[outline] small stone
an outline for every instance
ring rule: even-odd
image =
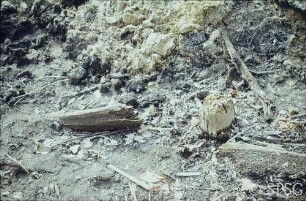
[[[8,91],[3,94],[4,98],[4,100],[7,104],[11,99],[12,98],[14,97],[17,96],[17,91],[15,90],[10,90]]]
[[[122,86],[123,85],[121,81],[118,79],[111,79],[111,85],[112,89],[117,90],[119,90]]]
[[[6,192],[2,192],[1,195],[3,196],[7,196],[11,193],[7,191]]]
[[[17,59],[17,67],[21,67],[29,65],[32,61],[32,60],[26,57],[21,57]]]
[[[120,183],[122,179],[122,176],[120,174],[116,174],[114,177],[113,182],[116,183]]]
[[[175,47],[175,40],[169,35],[158,33],[150,33],[146,40],[143,43],[141,48],[143,52],[147,55],[157,54],[163,57],[165,57],[171,54],[172,51]]]
[[[88,57],[86,61],[83,63],[82,67],[87,71],[90,76],[94,76],[99,75],[99,76],[108,74],[110,72],[111,68],[111,64],[110,62],[105,60],[101,60],[100,58],[96,57]]]
[[[30,71],[26,70],[27,71],[23,71],[16,76],[17,79],[22,78],[24,77],[29,79],[33,78],[32,73]]]
[[[191,32],[195,30],[199,29],[200,26],[191,22],[191,20],[186,18],[181,18],[176,25],[179,33],[183,34],[186,33]]]
[[[154,94],[151,94],[142,98],[140,101],[140,105],[143,107],[147,107],[152,104],[155,106],[157,106],[161,103],[162,103],[166,100],[166,96],[162,94],[156,93],[152,93]]]
[[[100,93],[104,94],[110,92],[110,86],[107,84],[103,84],[100,89]]]
[[[139,25],[145,18],[146,17],[137,13],[131,13],[130,11],[126,11],[128,12],[123,13],[122,18],[123,23],[126,25]]]
[[[74,145],[69,148],[69,149],[72,153],[73,154],[77,154],[80,149],[80,145]]]
[[[140,93],[146,90],[145,86],[142,80],[138,79],[134,79],[136,80],[132,80],[128,85],[128,91],[131,92]]]
[[[57,131],[58,131],[62,130],[63,126],[63,124],[62,123],[58,121],[54,121],[53,123],[52,121],[51,128],[53,129]]]
[[[137,107],[139,104],[136,97],[131,93],[129,93],[123,96],[119,99],[119,103],[123,103],[123,104],[135,107]]]
[[[38,36],[36,39],[34,43],[35,43],[33,46],[34,49],[38,49],[42,47],[47,44],[48,39],[47,35],[40,35],[42,36]]]
[[[278,113],[281,115],[286,115],[288,113],[284,110],[280,110]]]
[[[299,109],[297,107],[291,106],[288,108],[288,112],[290,116],[297,115],[299,113]]]
[[[81,67],[78,67],[74,69],[73,70],[70,74],[69,77],[70,83],[74,85],[79,84],[80,84],[82,80],[86,77],[86,71],[85,69]]]
[[[23,200],[22,193],[23,192],[14,192],[12,196],[13,199],[18,200]]]

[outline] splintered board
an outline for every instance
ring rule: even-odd
[[[109,131],[126,130],[139,128],[142,122],[142,120],[137,117],[132,107],[114,106],[109,107],[105,107],[94,109],[80,110],[66,113],[62,114],[56,114],[52,116],[60,119],[65,127],[69,128],[76,131],[83,131],[94,132]]]
[[[222,156],[226,156],[232,158],[237,169],[242,175],[247,175],[252,172],[272,172],[277,173],[286,170],[286,172],[290,174],[294,174],[300,172],[306,172],[306,155],[301,153],[292,152],[278,147],[268,146],[262,146],[250,144],[242,142],[227,142],[219,148],[219,154]]]

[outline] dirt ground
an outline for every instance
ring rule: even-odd
[[[247,1],[170,1],[34,0],[11,0],[1,2],[1,23],[0,27],[1,41],[1,133],[0,146],[1,200],[306,200],[306,167],[299,168],[305,161],[297,159],[293,164],[291,156],[306,157],[306,4],[303,0]],[[52,114],[109,106],[124,105],[133,106],[136,115],[144,122],[139,130],[129,131],[94,133],[76,131],[66,128],[60,120],[51,118]],[[234,104],[235,117],[230,127],[218,132],[216,137],[202,131],[200,111],[207,106],[203,102],[208,95],[216,92]],[[229,141],[240,142],[267,147],[272,145],[289,153],[284,163],[258,154],[242,158],[239,154],[220,154],[220,147]],[[258,83],[271,110],[267,116],[267,110],[252,85],[237,68],[237,61],[231,57],[224,39],[225,32],[238,54]],[[116,167],[135,178],[150,184],[152,188],[146,189],[111,167]]]

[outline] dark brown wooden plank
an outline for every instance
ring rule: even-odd
[[[70,128],[77,131],[86,131],[93,132],[110,131],[135,129],[140,127],[142,120],[136,116],[132,107],[124,106],[114,106],[110,107],[106,107],[94,109],[80,110],[62,114],[54,115],[60,119],[65,127]]]

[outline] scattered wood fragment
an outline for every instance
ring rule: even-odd
[[[131,197],[132,196],[134,201],[138,201],[136,194],[136,191],[137,187],[135,183],[129,183],[129,188],[131,193]]]
[[[102,85],[100,84],[96,84],[98,85],[95,85],[91,87],[85,89],[81,91],[74,93],[64,96],[64,98],[74,97],[79,96],[84,94],[89,93],[96,90],[101,88]]]
[[[306,113],[300,113],[302,114],[298,114],[290,116],[290,118],[298,118],[306,116]]]
[[[252,74],[256,75],[260,75],[271,74],[276,73],[276,71],[257,71],[249,70]]]
[[[286,167],[286,171],[290,174],[294,174],[300,172],[300,171],[305,172],[306,162],[306,154],[299,153],[286,150],[280,147],[276,147],[274,144],[264,143],[264,146],[255,145],[242,142],[227,142],[219,148],[219,155],[224,156],[231,157],[233,160],[237,169],[241,174],[246,175],[252,172],[259,172],[272,171],[275,173],[279,173],[285,170],[284,169],[283,164],[288,164]]]
[[[108,106],[110,107],[105,107],[94,109],[81,110],[62,114],[51,114],[51,118],[59,118],[62,122],[64,126],[73,130],[80,131],[96,132],[107,131],[116,131],[134,129],[139,128],[142,122],[142,120],[137,117],[134,112],[133,108],[128,106]]]
[[[175,176],[180,177],[186,177],[199,176],[203,173],[200,172],[180,172],[175,174],[177,175]]]
[[[36,81],[43,80],[49,78],[63,79],[65,79],[65,80],[69,78],[65,76],[45,76],[43,77],[37,78]]]
[[[226,142],[231,142],[232,141],[239,136],[243,134],[249,130],[255,127],[256,126],[258,125],[256,124],[255,124],[251,126],[238,133]]]
[[[28,174],[30,174],[29,170],[24,166],[17,160],[13,158],[13,157],[6,153],[5,155],[11,160],[14,162]]]
[[[14,100],[13,103],[14,101],[14,106],[16,105],[27,97],[32,96],[39,93],[44,90],[45,92],[46,88],[46,87],[51,86],[60,82],[67,81],[69,80],[67,79],[61,79],[63,80],[58,80],[39,88],[34,91],[20,95],[12,98]]]
[[[115,171],[120,174],[129,179],[138,185],[147,190],[150,191],[151,189],[150,185],[145,182],[138,179],[127,173],[113,165],[108,165],[109,168]]]
[[[248,83],[250,87],[255,93],[258,97],[263,105],[264,114],[264,118],[267,120],[271,118],[271,107],[270,102],[267,97],[258,84],[256,79],[253,76],[246,65],[240,57],[229,38],[227,32],[223,26],[222,31],[222,35],[226,46],[233,63],[237,69],[241,74],[241,75]]]

